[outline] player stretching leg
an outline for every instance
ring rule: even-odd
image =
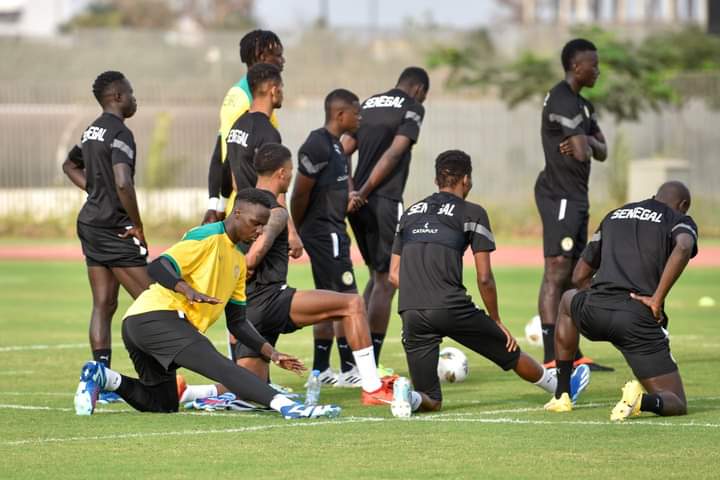
[[[538,308],[542,325],[545,367],[553,367],[555,362],[554,341],[555,322],[562,293],[571,287],[571,272],[587,241],[587,226],[589,214],[588,185],[592,158],[603,162],[608,155],[604,136],[597,123],[593,105],[579,94],[582,89],[593,87],[599,75],[598,56],[595,45],[585,39],[574,39],[563,47],[561,58],[566,77],[550,90],[545,100],[542,115],[541,137],[545,160],[545,169],[539,173],[535,186],[535,200],[543,225],[544,269],[539,295]],[[586,363],[594,370],[613,370],[608,367],[597,365],[578,350],[575,364]]]
[[[355,190],[349,194],[353,202],[349,219],[359,248],[370,273],[370,280],[364,289],[364,298],[367,306],[376,362],[379,362],[380,353],[387,330],[395,288],[388,280],[388,274],[392,244],[398,220],[403,211],[402,198],[409,172],[412,146],[417,142],[425,112],[422,105],[429,91],[429,78],[426,71],[418,67],[408,67],[401,74],[395,88],[373,96],[364,101],[361,107],[361,124],[355,136],[347,135],[343,138],[345,152],[350,155],[358,148],[359,160],[353,179]]]
[[[304,246],[310,257],[315,288],[350,293],[357,293],[352,261],[350,257],[350,239],[346,231],[345,216],[349,206],[349,160],[345,155],[339,139],[344,133],[355,133],[359,123],[359,102],[356,95],[344,89],[338,89],[329,93],[325,99],[325,126],[311,132],[299,151],[298,158],[299,173],[296,177],[291,202],[291,209],[293,220],[299,231]],[[344,387],[360,387],[361,379],[340,321],[334,324],[320,323],[313,326],[314,346],[313,369],[319,370],[321,383]],[[341,367],[338,375],[330,367],[330,352],[335,335],[337,339]]]
[[[444,337],[449,337],[492,361],[505,370],[512,370],[523,379],[551,393],[556,387],[556,378],[552,370],[547,370],[528,355],[521,352],[515,340],[500,319],[494,278],[490,262],[490,254],[496,247],[486,211],[479,205],[465,201],[472,187],[470,157],[462,151],[450,150],[440,154],[436,160],[436,183],[440,191],[411,206],[401,218],[393,246],[390,274],[391,281],[399,287],[399,310],[403,323],[403,342],[414,391],[405,399],[396,398],[393,408],[400,407],[407,411],[438,411],[442,405],[442,394],[437,372],[439,345]],[[462,283],[462,258],[468,246],[472,249],[476,266],[478,288],[488,313],[475,306]],[[585,364],[576,369],[572,379],[573,402],[588,383],[590,372]]]
[[[579,340],[579,333],[592,341],[609,341],[622,353],[637,379],[625,383],[621,399],[612,411],[610,420],[620,421],[646,410],[664,416],[687,414],[687,402],[678,368],[670,352],[668,332],[668,319],[664,311],[664,300],[692,257],[697,254],[698,230],[692,218],[686,214],[691,204],[690,191],[680,182],[664,183],[653,198],[623,206],[606,215],[574,270],[573,281],[580,289],[567,291],[562,298],[555,339],[558,382],[555,395],[544,407],[550,412],[566,412],[573,409],[568,397],[568,376]]]
[[[127,311],[122,328],[123,340],[140,379],[126,377],[94,361],[84,364],[75,398],[75,407],[77,415],[89,415],[93,413],[99,388],[114,391],[138,411],[159,412],[177,412],[179,405],[179,395],[175,372],[176,368],[183,367],[221,383],[239,397],[270,407],[288,418],[333,417],[341,413],[338,406],[305,407],[278,393],[250,372],[238,366],[218,352],[203,334],[225,311],[229,331],[267,359],[286,369],[300,373],[305,368],[297,358],[277,352],[246,319],[246,299],[245,290],[246,270],[245,257],[236,245],[241,242],[250,242],[261,233],[270,216],[268,195],[255,189],[238,191],[232,212],[224,221],[205,225],[191,230],[176,244],[151,263],[147,270],[157,282],[139,296]]]
[[[119,284],[135,299],[147,288],[151,281],[146,271],[148,252],[134,187],[135,158],[136,150],[133,135],[123,121],[133,116],[137,108],[131,85],[121,72],[107,71],[98,76],[93,85],[93,92],[104,113],[84,131],[80,145],[73,146],[63,165],[63,171],[74,184],[87,193],[87,199],[78,216],[77,229],[86,261],[93,304],[89,330],[89,337],[93,358],[107,367],[111,365],[111,323],[118,304]],[[117,395],[103,391],[101,402],[119,401]]]
[[[380,405],[389,403],[392,398],[392,387],[395,377],[378,378],[363,300],[359,295],[325,290],[298,291],[287,285],[288,251],[287,210],[277,202],[277,197],[288,190],[292,177],[293,167],[290,150],[280,144],[266,144],[259,149],[255,157],[255,165],[258,176],[257,188],[265,190],[272,204],[270,219],[262,234],[252,245],[247,255],[248,270],[250,274],[248,284],[248,319],[273,346],[280,335],[293,332],[303,327],[324,322],[342,321],[355,362],[362,380],[361,402],[366,405]],[[263,380],[268,379],[269,363],[253,345],[238,343],[237,352],[238,363],[252,371]],[[218,387],[220,394],[225,389]]]

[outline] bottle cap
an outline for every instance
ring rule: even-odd
[[[311,375],[314,376],[319,376],[320,372],[319,370],[315,369],[313,371],[312,369]]]

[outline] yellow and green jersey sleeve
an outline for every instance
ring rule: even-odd
[[[249,109],[252,102],[252,95],[247,80],[247,76],[243,76],[243,78],[230,88],[225,97],[220,112],[220,127],[219,134],[221,138],[221,161],[224,162],[227,157],[227,146],[225,141],[235,121]],[[274,111],[270,119],[274,128],[278,128],[278,122]]]
[[[220,318],[226,304],[230,301],[241,305],[246,303],[245,285],[246,277],[246,265],[244,255],[225,233],[223,221],[201,226],[188,231],[181,241],[171,247],[162,254],[173,266],[178,274],[196,291],[219,299],[222,303],[215,305],[204,303],[189,303],[185,296],[165,288],[156,283],[138,297],[126,313],[125,317],[158,310],[174,310],[183,312],[187,320],[203,333]]]

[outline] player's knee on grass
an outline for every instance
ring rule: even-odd
[[[267,381],[269,377],[269,362],[266,361],[258,356],[244,356],[237,359],[236,364],[241,367],[246,369],[264,381]]]
[[[436,394],[430,394],[420,391],[415,391],[420,395],[421,399],[421,403],[417,411],[420,412],[436,412],[442,410],[442,398]]]

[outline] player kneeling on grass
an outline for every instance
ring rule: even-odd
[[[258,175],[257,188],[263,190],[272,204],[272,208],[267,226],[248,251],[247,258],[249,275],[248,288],[248,319],[273,346],[281,334],[291,333],[303,327],[325,322],[341,321],[361,379],[362,391],[361,396],[364,405],[388,405],[392,399],[392,386],[395,376],[378,377],[363,299],[357,293],[343,293],[326,290],[297,290],[287,285],[288,262],[288,211],[277,202],[277,197],[288,190],[293,175],[293,165],[290,151],[282,145],[269,143],[260,147],[253,161]],[[260,378],[267,381],[269,377],[269,362],[256,345],[241,340],[237,347],[238,364],[252,371]],[[216,388],[219,394],[226,390],[221,385]],[[197,390],[196,385],[188,390]]]
[[[100,362],[90,361],[83,366],[74,402],[77,415],[92,415],[99,390],[115,391],[130,405],[140,411],[159,412],[177,412],[180,404],[175,370],[183,367],[221,383],[237,396],[267,406],[279,412],[286,418],[335,417],[341,412],[338,406],[321,406],[305,407],[280,394],[247,370],[238,366],[217,351],[203,334],[225,312],[229,331],[269,360],[286,369],[299,373],[304,370],[303,364],[295,357],[277,352],[246,319],[246,260],[237,243],[251,242],[260,235],[270,216],[270,203],[267,195],[256,189],[244,189],[237,194],[232,213],[223,221],[202,226],[188,231],[181,241],[170,248],[148,266],[149,275],[157,282],[139,296],[127,311],[122,327],[123,340],[140,379],[127,377],[107,368]]]
[[[664,301],[671,288],[697,250],[697,228],[692,218],[686,214],[690,206],[691,196],[686,186],[678,181],[664,183],[653,198],[625,205],[608,213],[586,248],[573,273],[573,282],[580,290],[569,290],[563,295],[556,327],[555,342],[558,382],[555,395],[544,407],[550,412],[566,412],[573,409],[568,396],[568,374],[579,340],[578,331],[590,341],[610,341],[623,355],[639,381],[631,380],[622,388],[623,396],[612,411],[610,419],[618,422],[647,410],[665,416],[687,414],[687,402],[677,366],[670,352],[667,328],[668,320],[664,312]]]
[[[515,340],[501,321],[498,310],[497,293],[489,255],[496,247],[486,211],[479,205],[464,201],[472,187],[472,167],[470,157],[462,151],[450,150],[440,154],[435,163],[438,192],[411,206],[401,217],[393,247],[390,272],[391,281],[399,288],[399,310],[403,323],[402,341],[415,391],[409,392],[408,398],[395,398],[393,408],[417,411],[438,411],[442,404],[442,394],[437,372],[440,344],[444,337],[449,337],[492,361],[505,370],[513,370],[522,378],[551,393],[557,385],[555,375],[519,349]],[[472,248],[477,274],[478,287],[488,314],[474,305],[463,284],[463,255],[468,246]],[[586,365],[580,365],[573,376],[573,400],[588,385],[590,372]]]

